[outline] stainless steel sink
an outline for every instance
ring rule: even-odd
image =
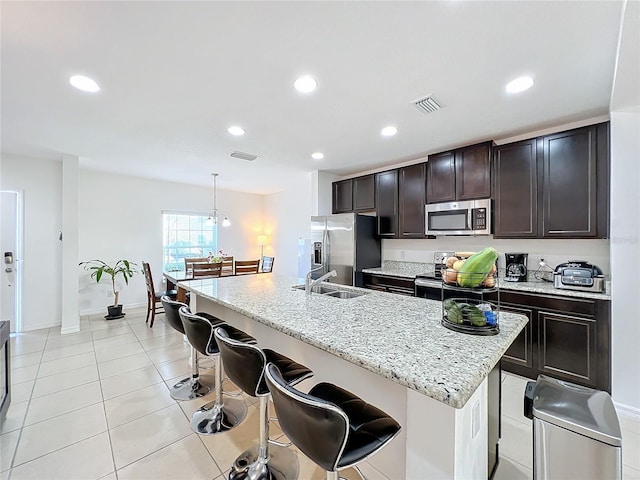
[[[318,294],[335,298],[346,299],[353,298],[369,294],[365,292],[357,292],[349,290],[342,289],[339,287],[331,285],[317,285],[312,288],[311,291],[314,294]],[[293,286],[294,289],[302,290],[306,289],[304,285]]]

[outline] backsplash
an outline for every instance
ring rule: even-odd
[[[609,240],[566,240],[552,239],[544,240],[494,239],[490,236],[482,236],[470,237],[461,236],[457,237],[438,237],[434,239],[405,239],[401,240],[387,239],[382,239],[382,261],[391,261],[433,263],[433,252],[438,251],[477,251],[490,245],[500,252],[499,261],[499,267],[505,268],[504,252],[519,252],[528,253],[528,268],[532,272],[537,269],[540,258],[544,258],[545,262],[552,268],[569,260],[585,260],[600,267],[605,275],[610,275]]]

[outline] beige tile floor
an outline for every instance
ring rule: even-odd
[[[189,349],[182,337],[165,324],[160,314],[152,330],[145,325],[143,312],[133,311],[121,320],[107,322],[100,316],[82,318],[80,334],[63,335],[55,328],[19,334],[11,338],[12,360],[12,403],[0,431],[0,480],[41,479],[117,480],[130,479],[221,479],[237,455],[254,444],[258,429],[258,414],[254,399],[247,397],[248,417],[239,427],[225,435],[201,436],[194,434],[189,427],[189,418],[198,407],[211,400],[211,396],[188,402],[177,402],[170,398],[168,388],[189,373]],[[531,479],[531,422],[521,415],[523,390],[526,380],[506,374],[503,378],[503,437],[500,444],[501,460],[496,476],[498,480]],[[640,480],[640,423],[622,417],[624,478]],[[322,479],[324,474],[298,451],[301,480]],[[365,461],[362,469],[370,480],[384,480],[383,476]],[[359,477],[350,469],[342,474],[351,480]],[[272,437],[281,434],[276,425],[272,425]]]

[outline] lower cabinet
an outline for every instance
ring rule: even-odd
[[[413,279],[377,274],[363,273],[364,288],[369,288],[375,290],[382,291],[410,296],[414,296],[415,290],[414,281]]]
[[[501,363],[503,370],[534,379],[541,373],[578,384],[611,392],[610,325],[610,302],[606,300],[597,300],[507,292],[503,290],[500,295],[500,310],[526,315],[530,321],[502,358]]]

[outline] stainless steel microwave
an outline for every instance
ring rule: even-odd
[[[427,204],[425,208],[425,215],[426,235],[489,235],[491,232],[491,199],[482,199],[476,200],[431,204]]]

